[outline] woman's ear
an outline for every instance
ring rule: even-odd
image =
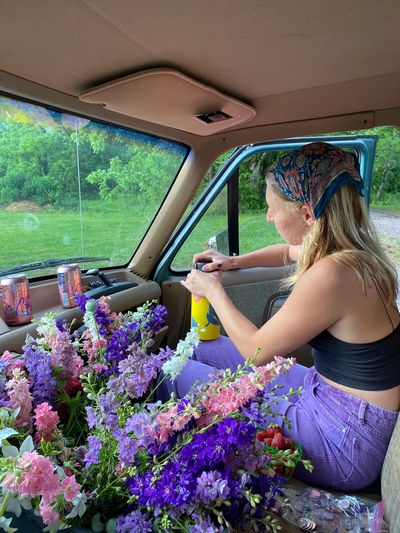
[[[301,207],[301,212],[306,225],[310,226],[313,225],[315,221],[315,217],[312,208],[307,204],[303,204]]]

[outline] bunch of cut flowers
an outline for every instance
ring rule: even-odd
[[[20,357],[5,351],[0,360],[0,486],[0,529],[14,531],[13,516],[30,509],[39,518],[45,531],[54,532],[70,527],[109,532],[216,532],[230,530],[275,530],[275,523],[268,511],[272,508],[285,480],[282,468],[293,468],[301,458],[297,445],[268,453],[260,428],[266,429],[265,418],[273,415],[275,387],[269,385],[274,378],[289,369],[295,360],[278,358],[267,366],[256,368],[248,362],[234,373],[228,370],[215,373],[208,383],[194,386],[185,399],[171,399],[165,403],[155,401],[155,391],[163,379],[175,379],[191,356],[199,340],[197,330],[191,330],[175,349],[155,348],[154,338],[165,323],[167,309],[153,301],[125,314],[111,312],[106,297],[96,301],[80,296],[79,304],[84,314],[83,327],[75,329],[48,313],[38,324],[36,338],[28,337]],[[264,392],[268,383],[268,396]]]

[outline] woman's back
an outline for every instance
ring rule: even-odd
[[[378,281],[368,276],[365,293],[356,273],[344,264],[337,263],[334,259],[328,257],[321,260],[320,267],[326,266],[330,276],[340,277],[341,290],[332,292],[332,306],[339,305],[343,311],[342,316],[323,333],[311,341],[317,368],[324,379],[345,391],[387,409],[398,410],[400,406],[400,387],[397,383],[397,376],[400,372],[400,316],[394,302],[387,305],[387,299],[383,293]]]

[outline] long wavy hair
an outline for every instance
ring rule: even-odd
[[[286,281],[285,285],[291,286],[315,263],[328,255],[338,262],[345,265],[354,271],[361,283],[363,292],[366,293],[368,278],[375,280],[389,304],[395,303],[397,297],[398,281],[396,268],[381,246],[378,235],[370,222],[364,199],[357,194],[352,185],[346,183],[332,197],[320,218],[316,219],[303,238],[296,270]],[[300,208],[301,204],[289,199],[283,195],[275,181],[271,175],[267,176],[267,183],[290,211]]]

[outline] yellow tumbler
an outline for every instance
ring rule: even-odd
[[[199,336],[200,340],[216,340],[220,335],[220,322],[213,308],[207,299],[193,294],[191,302],[191,327],[199,327]],[[204,263],[197,263],[192,266],[200,270]]]
[[[203,297],[199,297],[195,295],[192,295],[191,308],[191,327],[199,327],[199,336],[200,340],[212,340],[217,339],[220,335],[220,322],[213,308],[207,299]]]

